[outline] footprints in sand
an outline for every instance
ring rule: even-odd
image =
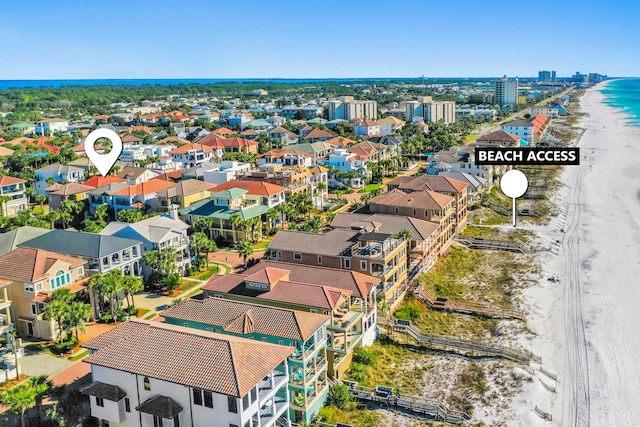
[[[559,212],[556,218],[555,231],[559,233],[564,233],[565,231],[568,209],[568,204],[564,204],[559,207]],[[558,255],[562,244],[561,239],[551,240],[550,250],[554,255]]]

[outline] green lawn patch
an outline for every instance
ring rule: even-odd
[[[154,312],[149,315],[145,317],[144,316],[144,320],[148,320],[152,319],[157,316],[158,316],[158,313]]]
[[[363,192],[370,192],[379,189],[383,188],[384,184],[368,184],[363,188]]]
[[[194,279],[201,280],[207,280],[220,271],[219,267],[217,265],[213,265],[207,270],[198,274],[193,276]],[[190,281],[195,285],[190,286],[189,289],[198,284],[197,282]]]
[[[138,318],[142,317],[148,313],[149,313],[150,310],[149,309],[141,308],[137,308],[136,318],[137,316]]]
[[[464,137],[465,144],[474,141],[479,138],[479,135],[468,135]]]
[[[67,358],[72,361],[76,361],[81,359],[88,355],[89,355],[89,350],[85,350],[79,353],[74,356]]]

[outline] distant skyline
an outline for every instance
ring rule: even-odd
[[[312,5],[305,1],[245,2],[213,2],[205,0],[187,0],[179,3],[162,0],[90,2],[75,0],[60,2],[36,0],[28,2],[3,2],[0,10],[0,79],[100,79],[203,78],[301,78],[436,77],[536,77],[539,70],[556,70],[558,76],[595,72],[612,76],[640,76],[640,27],[637,22],[640,4],[633,2],[564,1],[545,5],[498,0],[490,2],[462,1],[414,3],[408,6],[375,0],[360,2],[327,0]]]

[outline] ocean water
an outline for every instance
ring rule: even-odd
[[[640,78],[624,79],[609,81],[601,91],[605,97],[604,103],[621,111],[627,115],[627,123],[634,126],[640,127]]]

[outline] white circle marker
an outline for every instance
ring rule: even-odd
[[[502,177],[500,183],[501,190],[504,194],[512,199],[512,208],[513,226],[516,227],[516,199],[524,195],[528,188],[528,180],[525,174],[519,170],[514,169],[506,172]]]
[[[100,128],[91,132],[87,137],[84,144],[85,151],[88,157],[98,170],[102,176],[106,176],[109,172],[121,154],[123,149],[123,145],[121,139],[114,131],[108,129]],[[110,140],[112,144],[111,151],[107,154],[100,154],[96,152],[94,145],[99,138],[105,138]]]

